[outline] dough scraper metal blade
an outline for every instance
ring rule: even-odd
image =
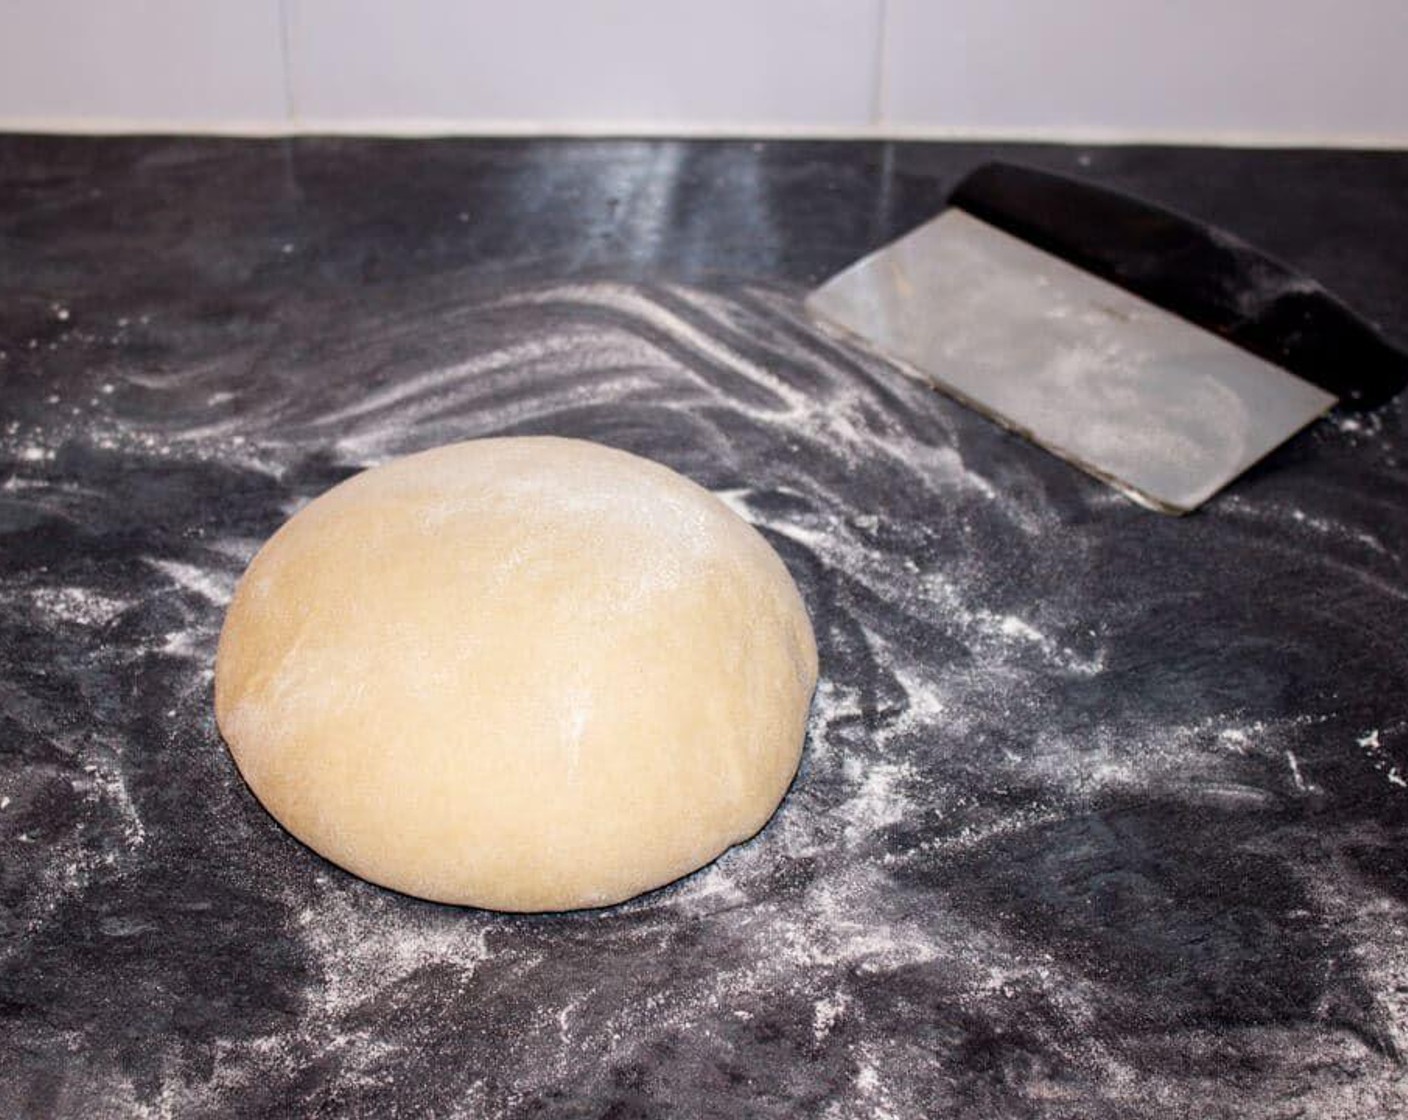
[[[1192,510],[1342,398],[1372,404],[1401,387],[1408,361],[1321,289],[1228,237],[1144,203],[1071,180],[1006,165],[990,165],[968,178],[955,194],[955,206],[843,271],[812,293],[805,303],[814,317],[850,333],[924,380],[1154,509],[1175,514]],[[1367,346],[1378,363],[1325,377],[1295,351],[1296,333],[1255,313],[1287,296],[1331,305],[1317,345],[1349,345],[1348,361]],[[1167,267],[1170,227],[1213,254],[1202,270],[1184,243],[1170,274]],[[1303,336],[1305,314],[1290,317]]]

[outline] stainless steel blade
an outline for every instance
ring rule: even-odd
[[[1124,290],[954,208],[950,210],[847,269],[813,292],[806,304],[815,316],[851,332],[905,368],[1074,464],[1162,511],[1180,513],[1196,507],[1275,447],[1335,404],[1333,395]]]

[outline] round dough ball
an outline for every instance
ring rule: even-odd
[[[765,825],[796,773],[817,672],[816,645],[800,595],[781,561],[760,535],[706,490],[659,464],[586,441],[539,437],[477,440],[412,455],[350,478],[303,508],[265,544],[239,582],[221,634],[214,681],[217,721],[244,778],[273,816],[315,851],[368,880],[431,900],[515,911],[571,909],[616,903],[699,868]]]

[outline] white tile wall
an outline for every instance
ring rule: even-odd
[[[749,122],[755,126],[864,128],[872,119],[877,82],[880,0],[513,0],[396,0],[288,0],[290,65],[295,111],[309,123],[365,119],[526,123],[540,127],[596,122],[665,128]]]
[[[881,119],[899,130],[945,128],[980,132],[1009,131],[1043,134],[1326,136],[1341,134],[1408,140],[1408,0],[943,0],[887,0]]]
[[[0,128],[231,130],[670,132],[952,135],[956,133],[1080,137],[1408,143],[1408,0],[0,0]]]
[[[286,102],[279,0],[0,0],[0,127],[181,127],[197,130],[209,126],[257,126],[286,118]]]

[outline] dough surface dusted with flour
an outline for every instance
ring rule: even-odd
[[[757,532],[706,490],[659,464],[595,444],[550,436],[475,440],[412,455],[350,478],[299,511],[257,554],[239,584],[221,632],[215,679],[217,721],[244,778],[276,819],[322,855],[370,881],[439,901],[518,911],[568,909],[617,903],[696,869],[763,827],[787,790],[798,765],[817,668],[816,644],[800,595],[780,559]]]

